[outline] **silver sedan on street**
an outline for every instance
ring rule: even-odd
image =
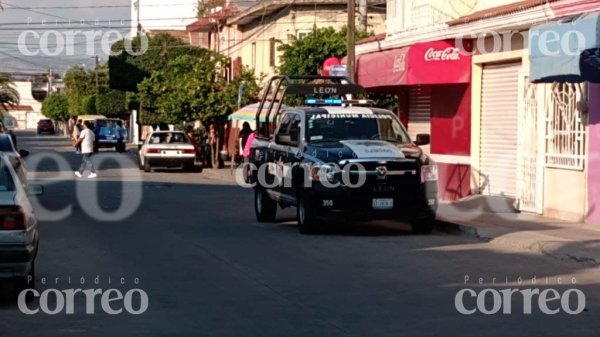
[[[43,195],[43,186],[32,184],[26,188],[22,185],[6,154],[0,154],[0,279],[8,279],[17,281],[17,290],[33,286],[35,264],[38,248],[39,237],[37,224],[38,223],[27,195]]]
[[[7,155],[7,158],[16,172],[22,184],[25,186],[27,185],[27,179],[26,181],[27,171],[25,165],[24,158],[28,156],[29,152],[25,150],[21,150],[17,151],[16,146],[13,142],[12,137],[8,134],[0,133],[0,152]]]

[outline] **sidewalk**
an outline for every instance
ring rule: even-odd
[[[453,234],[466,235],[488,242],[527,250],[559,259],[579,262],[593,265],[600,264],[600,226],[594,226],[581,223],[572,223],[528,213],[518,213],[504,197],[473,196],[457,202],[449,203],[440,203],[437,215],[439,230]],[[222,169],[204,169],[203,174],[210,179],[233,183],[235,179],[229,167]]]
[[[440,204],[437,216],[441,230],[448,232],[472,236],[482,240],[532,251],[563,260],[569,260],[594,265],[600,263],[600,227],[578,223],[571,223],[527,213],[517,213],[503,197],[473,196],[457,202]]]
[[[216,180],[229,183],[235,183],[235,175],[234,177],[235,172],[231,170],[230,166],[225,166],[223,169],[205,168],[203,169],[201,175],[212,180]]]

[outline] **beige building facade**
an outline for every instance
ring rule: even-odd
[[[227,24],[222,32],[223,36],[220,51],[239,64],[252,68],[258,76],[268,77],[274,74],[279,63],[281,53],[277,50],[280,45],[291,42],[292,37],[301,38],[307,34],[316,27],[333,27],[337,29],[347,25],[347,2],[335,0],[321,1],[304,1],[279,0],[275,1],[262,1],[227,20]],[[376,34],[385,32],[385,7],[377,7],[376,4],[384,5],[383,2],[370,1],[367,14],[367,30]],[[357,27],[360,19],[357,15]]]

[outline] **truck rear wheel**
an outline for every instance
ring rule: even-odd
[[[298,198],[297,215],[297,223],[298,229],[301,234],[315,234],[321,231],[321,224],[319,220],[316,216],[314,207],[311,202],[309,198],[305,196],[301,196]]]
[[[256,217],[259,222],[272,222],[275,220],[277,209],[277,203],[269,197],[265,189],[258,186],[255,190],[255,196],[254,201],[255,211]]]

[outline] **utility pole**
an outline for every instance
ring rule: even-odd
[[[137,35],[140,36],[142,28],[140,20],[140,1],[142,0],[138,0],[134,2],[134,6],[136,10],[137,16]]]
[[[52,94],[53,86],[53,71],[51,67],[49,67],[48,70],[48,96]]]
[[[358,8],[360,20],[359,25],[360,23],[360,30],[365,31],[367,31],[368,26],[367,7],[367,0],[358,0]]]
[[[95,57],[95,74],[96,90],[96,94],[98,94],[99,88],[99,79],[98,75],[99,71],[99,57],[97,54]]]
[[[348,21],[347,25],[348,29],[347,42],[347,61],[348,75],[353,81],[355,78],[355,29],[355,0],[348,0],[348,5],[347,9],[348,15]]]

